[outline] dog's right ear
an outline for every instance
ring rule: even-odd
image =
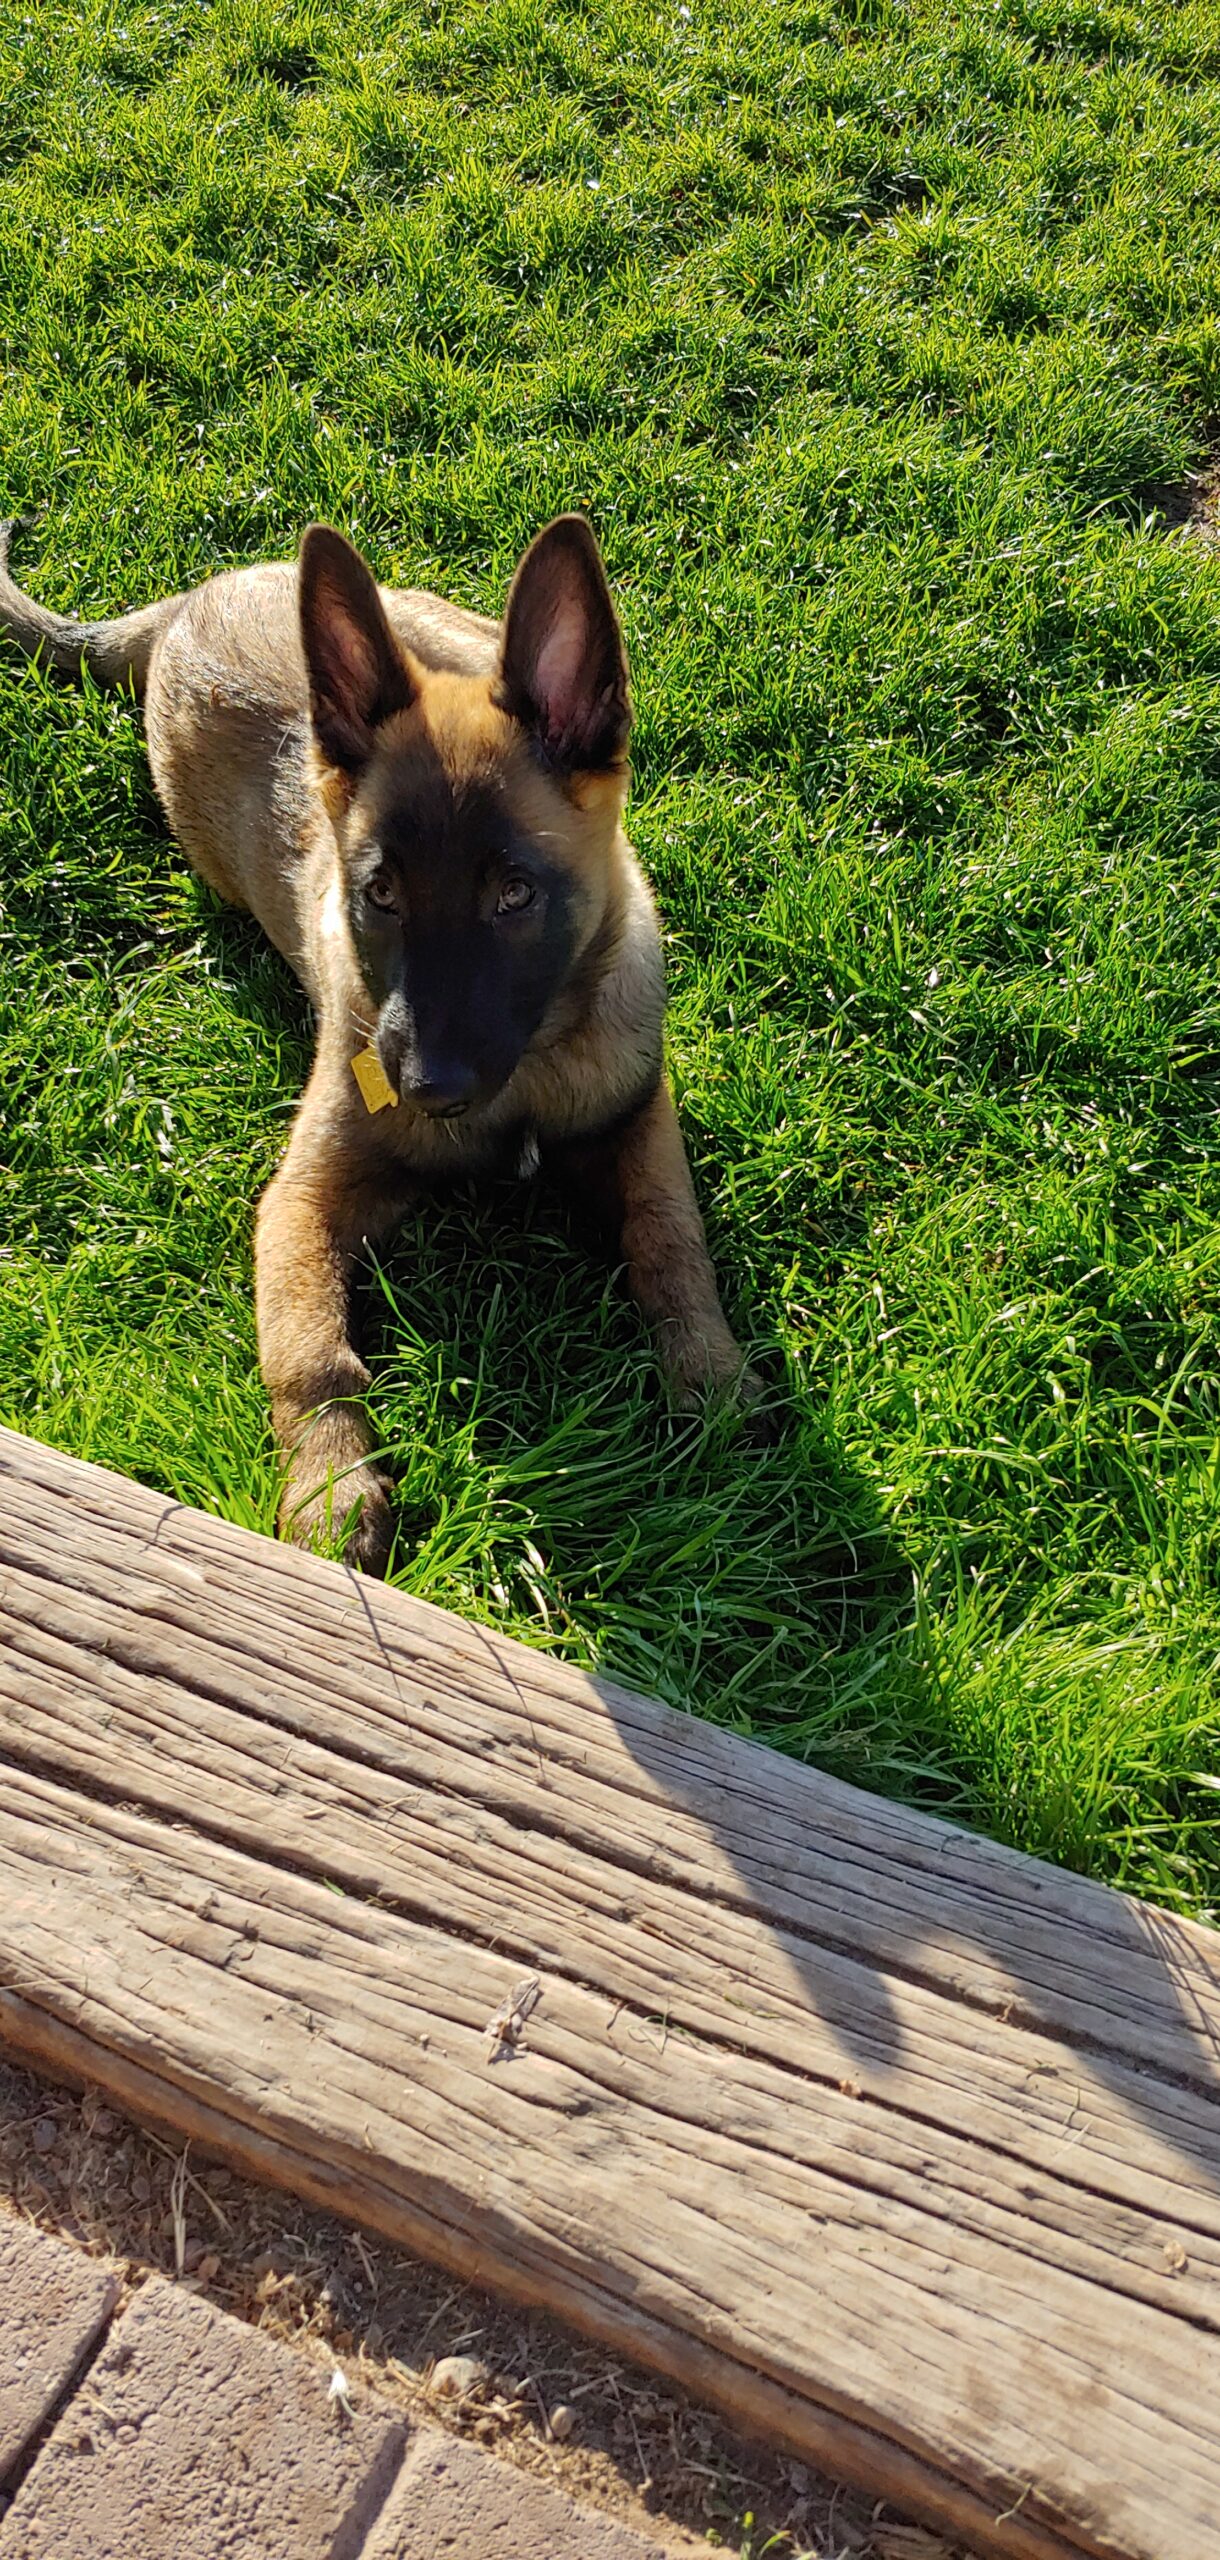
[[[327,762],[352,775],[368,760],[379,725],[412,703],[416,689],[409,669],[393,637],[372,572],[358,551],[332,528],[316,523],[304,533],[299,562],[301,631],[309,677],[311,716],[318,743]]]

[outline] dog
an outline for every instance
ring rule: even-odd
[[[565,514],[542,530],[519,561],[500,625],[424,591],[381,589],[363,556],[337,531],[316,523],[305,533],[297,562],[237,569],[115,620],[87,623],[49,613],[16,588],[7,569],[10,527],[0,530],[0,625],[25,653],[142,698],[152,777],[172,829],[197,873],[226,900],[252,912],[297,975],[316,1011],[317,1052],[283,1160],[257,1208],[255,1263],[259,1359],[284,1468],[279,1532],[303,1546],[336,1546],[366,1571],[385,1572],[394,1533],[389,1481],[378,1464],[349,1301],[360,1254],[384,1241],[421,1187],[443,1177],[544,1160],[612,1220],[613,1249],[657,1338],[662,1369],[676,1404],[758,1393],[723,1314],[662,1056],[664,981],[656,909],[623,829],[631,711],[625,648],[600,554],[586,520]]]

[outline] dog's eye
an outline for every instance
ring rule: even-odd
[[[393,886],[388,873],[380,869],[367,884],[365,894],[368,901],[374,908],[383,911],[392,910],[396,904]]]
[[[523,878],[515,877],[506,881],[500,891],[497,906],[497,914],[520,913],[534,902],[536,892],[533,884]]]

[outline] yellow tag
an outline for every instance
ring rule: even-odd
[[[370,1044],[352,1060],[352,1071],[368,1112],[372,1115],[389,1106],[396,1106],[399,1098],[386,1076],[374,1049]]]

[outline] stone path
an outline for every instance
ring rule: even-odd
[[[0,2560],[190,2560],[673,2560],[673,2554],[462,2441],[431,2428],[416,2429],[390,2404],[358,2388],[329,2392],[325,2367],[220,2312],[186,2289],[151,2276],[120,2310],[118,2278],[101,2263],[13,2218],[0,2218]]]

